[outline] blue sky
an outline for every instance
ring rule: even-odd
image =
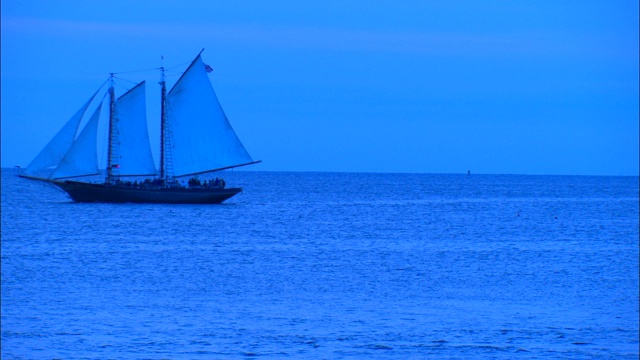
[[[203,60],[214,68],[211,79],[224,110],[252,157],[265,161],[252,170],[465,173],[616,175],[638,175],[639,152],[638,135],[638,2],[634,1],[342,1],[186,1],[150,0],[97,2],[73,0],[42,1],[4,0],[1,4],[2,29],[1,76],[2,166],[26,165],[111,73],[159,67],[162,55],[166,66],[186,64],[204,47]],[[158,73],[150,72],[121,75],[133,81],[147,79],[150,130],[157,157]],[[168,77],[170,85],[178,78]]]

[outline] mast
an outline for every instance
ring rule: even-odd
[[[114,168],[118,167],[118,165],[113,163],[115,148],[115,136],[116,132],[115,125],[115,101],[114,78],[114,73],[111,73],[109,80],[110,84],[108,92],[109,92],[109,123],[108,130],[109,128],[108,139],[108,148],[107,171],[106,184],[113,184],[115,181]]]
[[[166,112],[166,88],[165,73],[165,69],[162,65],[161,70],[161,79],[160,83],[161,87],[161,124],[160,155],[160,164],[159,175],[160,179],[165,179],[165,146]]]
[[[161,66],[162,78],[160,83],[162,88],[161,91],[161,136],[160,167],[160,178],[167,184],[172,184],[175,180],[173,172],[173,168],[172,153],[170,144],[171,138],[171,131],[168,125],[167,116],[167,102],[166,100],[167,96],[165,76],[165,68]]]

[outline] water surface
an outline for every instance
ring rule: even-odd
[[[52,187],[15,177],[15,169],[2,169],[2,358],[48,359],[57,358],[183,358],[196,359],[261,357],[266,358],[512,358],[638,358],[638,177],[618,177],[240,172],[224,173],[228,186],[244,186],[245,192],[220,205],[78,204]]]

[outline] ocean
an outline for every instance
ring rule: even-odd
[[[639,179],[635,177],[546,176],[502,175],[326,173],[233,171],[224,173],[228,186],[243,186],[244,192],[220,205],[79,204],[50,186],[16,177],[17,169],[2,169],[2,278],[1,299],[2,359],[299,359],[410,359],[439,358],[548,359],[639,358]]]

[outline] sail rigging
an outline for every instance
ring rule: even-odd
[[[32,175],[39,171],[57,166],[71,147],[74,142],[82,119],[87,109],[100,90],[99,88],[90,98],[74,115],[30,163],[25,170],[25,174]]]
[[[168,94],[166,100],[167,116],[167,126],[170,134],[165,145],[171,150],[173,173],[178,177],[207,172],[242,164],[254,162],[238,138],[219,103],[209,79],[200,55],[198,55]]]
[[[168,93],[164,75],[164,67],[159,68],[162,72],[161,91],[161,130],[160,169],[156,168],[151,150],[146,111],[145,81],[138,83],[116,99],[113,72],[109,79],[110,85],[80,134],[76,137],[84,116],[99,91],[94,94],[32,162],[22,177],[49,182],[59,187],[69,194],[73,200],[84,202],[115,202],[212,204],[219,203],[241,192],[242,188],[226,188],[224,181],[211,179],[201,183],[197,178],[187,184],[176,181],[178,177],[223,170],[256,163],[248,153],[236,135],[219,103],[207,74],[206,67],[199,54]],[[103,183],[77,181],[68,179],[99,174],[98,155],[98,139],[100,116],[107,96],[108,131],[107,174]],[[30,172],[53,167],[50,178],[33,176]],[[158,176],[144,181],[125,181],[122,176]]]
[[[117,151],[114,158],[111,159],[111,166],[116,165],[120,176],[148,176],[157,174],[152,154],[147,127],[145,92],[145,82],[143,81],[137,85],[126,93],[118,98],[115,103],[115,118],[113,119],[115,131],[114,138],[116,142]]]
[[[98,165],[97,144],[98,122],[102,104],[101,102],[94,112],[92,116],[76,140],[60,162],[58,166],[52,174],[50,178],[57,179],[68,178],[81,176],[94,175],[99,173]]]

